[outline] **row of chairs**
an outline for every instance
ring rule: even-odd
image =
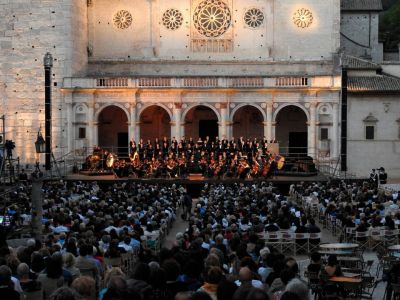
[[[318,250],[320,243],[321,237],[321,233],[295,233],[288,231],[281,231],[274,232],[265,232],[263,237],[266,245],[267,246],[277,249],[283,253],[289,253],[294,255],[301,252],[310,253]]]

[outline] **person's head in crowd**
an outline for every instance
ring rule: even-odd
[[[71,253],[67,252],[63,254],[63,262],[66,268],[70,268],[74,266],[75,266],[76,261],[75,256]]]
[[[219,257],[215,254],[212,254],[208,255],[205,261],[205,269],[215,266],[217,267],[221,266],[221,263]]]
[[[135,268],[133,273],[131,277],[134,279],[143,281],[148,282],[150,275],[150,267],[145,263],[138,263]]]
[[[234,294],[238,287],[234,282],[226,280],[224,280],[220,282],[217,289],[217,299],[220,300],[230,300],[232,299]]]
[[[245,266],[246,267],[241,267],[239,271],[239,281],[243,284],[248,283],[252,284],[251,283],[253,276],[251,269],[249,267]]]
[[[296,273],[294,273],[292,269],[288,268],[286,268],[281,271],[279,276],[283,284],[285,285],[291,280],[294,278],[295,278]]]
[[[166,284],[166,276],[165,271],[161,268],[156,269],[150,270],[150,274],[149,277],[148,282],[153,288],[154,289],[164,289]]]
[[[104,285],[107,286],[108,286],[109,283],[111,278],[115,276],[119,276],[125,278],[125,274],[124,273],[121,269],[122,268],[117,267],[113,267],[111,268],[106,270],[104,277]]]
[[[310,256],[312,264],[313,263],[320,263],[321,259],[321,254],[317,252],[312,252]]]
[[[19,280],[25,280],[29,279],[30,270],[28,265],[25,263],[20,263],[17,268],[17,276]]]
[[[77,293],[74,289],[66,287],[61,287],[56,290],[50,295],[49,300],[82,300],[81,296]]]
[[[285,291],[287,291],[291,292],[295,294],[302,300],[309,300],[309,290],[307,286],[299,279],[297,278],[293,278],[286,286]]]
[[[18,256],[13,255],[9,255],[6,260],[7,261],[7,265],[11,270],[13,275],[16,275],[17,273],[17,268],[20,263],[20,260],[16,257]]]
[[[224,278],[223,272],[222,271],[220,267],[216,266],[212,266],[207,269],[206,270],[205,278],[205,282],[211,284],[219,284]]]
[[[31,270],[36,273],[39,273],[45,269],[45,262],[42,255],[38,252],[33,252],[31,256]]]
[[[332,267],[338,265],[338,260],[336,255],[330,255],[328,256],[327,265]]]
[[[12,276],[11,270],[8,266],[4,265],[0,266],[0,286],[10,286],[10,288],[12,284],[11,279],[11,274]]]
[[[164,270],[166,273],[166,280],[169,281],[176,281],[178,277],[180,274],[180,266],[178,262],[174,259],[168,259],[164,261],[161,266]]]
[[[299,268],[297,263],[295,259],[291,257],[285,259],[285,263],[286,267],[290,269],[294,274],[298,274],[299,272]]]
[[[112,276],[109,280],[106,293],[104,295],[103,299],[127,299],[128,293],[128,286],[124,276]],[[137,299],[141,299],[141,295],[137,295],[138,298],[134,298]]]
[[[77,278],[72,282],[71,287],[73,289],[85,300],[90,300],[95,298],[96,296],[96,284],[94,279],[90,277],[86,276],[82,276]]]
[[[52,256],[47,258],[46,261],[46,273],[48,278],[58,279],[59,278],[63,275],[63,271],[62,266],[63,266],[61,254],[56,252]]]
[[[264,290],[257,288],[253,288],[248,295],[246,299],[247,300],[268,300],[270,299],[268,295]]]

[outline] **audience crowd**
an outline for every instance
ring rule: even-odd
[[[359,230],[373,226],[397,227],[399,223],[397,193],[385,194],[364,183],[307,183],[291,186],[287,197],[269,183],[205,185],[198,199],[192,200],[184,187],[175,184],[163,185],[136,183],[114,183],[100,187],[97,183],[69,182],[48,182],[44,186],[43,240],[29,238],[24,245],[14,248],[6,246],[3,227],[0,254],[0,295],[10,299],[30,298],[39,291],[42,299],[166,299],[188,300],[203,299],[221,300],[228,299],[282,299],[309,299],[311,294],[310,284],[301,277],[298,260],[283,254],[273,246],[266,246],[264,233],[286,230],[296,233],[321,232],[310,210],[316,208],[321,216],[328,217],[333,215],[347,226],[355,227]],[[31,217],[31,206],[22,200],[29,198],[29,187],[23,186],[9,194],[7,198],[21,204],[8,206],[8,213],[12,215],[13,225],[29,224]],[[310,264],[306,270],[323,272],[328,277],[342,273],[334,255],[330,257],[325,265],[318,253],[312,253]],[[187,230],[176,234],[175,244],[168,248],[161,247],[162,240],[175,220],[180,205],[184,212],[178,217],[188,220]],[[136,258],[133,268],[111,264],[111,260],[121,258],[128,255]],[[304,198],[309,208],[305,210],[298,199]],[[320,282],[321,287],[328,283]]]

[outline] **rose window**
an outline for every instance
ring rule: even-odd
[[[195,10],[193,17],[194,25],[198,32],[203,35],[207,37],[217,37],[225,33],[229,27],[231,23],[231,13],[228,6],[222,1],[214,0],[205,0],[200,3]]]
[[[114,15],[113,20],[115,26],[120,29],[125,29],[129,27],[132,23],[132,16],[130,12],[125,10],[120,10]]]
[[[167,29],[174,30],[178,29],[182,24],[183,22],[183,17],[182,13],[178,10],[174,9],[168,9],[168,10],[164,12],[162,19],[163,24]]]
[[[294,14],[293,18],[294,24],[301,28],[305,28],[310,26],[312,23],[313,19],[313,15],[310,10],[302,8],[302,9],[297,10]]]
[[[254,8],[247,10],[244,16],[244,20],[247,26],[254,28],[256,28],[262,25],[264,20],[264,16],[263,12],[260,9]]]

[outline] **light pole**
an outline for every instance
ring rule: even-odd
[[[51,71],[53,64],[53,58],[51,54],[47,52],[44,57],[43,63],[44,61],[45,79],[45,145],[46,149],[45,154],[45,170],[47,171],[51,170],[51,130],[52,117],[51,108]]]

